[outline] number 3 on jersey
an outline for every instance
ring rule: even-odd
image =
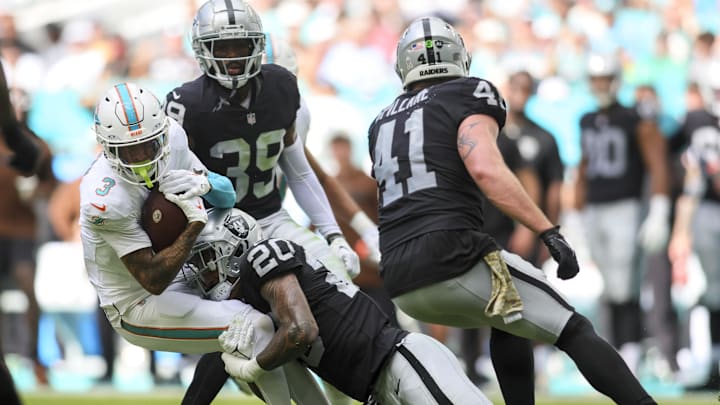
[[[417,191],[437,186],[436,174],[428,170],[423,151],[424,144],[423,109],[419,108],[411,113],[404,123],[397,125],[395,120],[384,123],[379,129],[375,147],[375,163],[373,169],[375,177],[378,181],[381,188],[381,205],[385,206],[404,196]],[[407,156],[401,156],[402,160],[409,162],[401,167],[398,160],[399,153],[393,153],[394,138],[407,135],[408,140],[402,143],[408,143]]]

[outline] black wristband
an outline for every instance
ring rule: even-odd
[[[327,235],[326,234],[325,238],[328,244],[331,244],[334,240],[338,238],[342,238],[344,236],[340,233],[331,233]]]
[[[11,144],[20,141],[24,138],[24,134],[22,132],[22,128],[20,124],[16,123],[11,123],[13,124],[3,126],[0,130],[1,130],[7,144],[11,147]]]

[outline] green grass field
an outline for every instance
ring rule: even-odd
[[[56,393],[28,393],[23,395],[24,405],[175,405],[179,404],[182,392],[163,392],[155,394],[126,394],[109,391],[105,393],[72,394]],[[612,402],[603,398],[571,397],[561,399],[541,397],[537,400],[537,405],[587,405],[612,404]],[[713,395],[702,395],[700,396],[684,396],[680,398],[667,399],[657,398],[660,405],[705,405],[720,404],[717,397]],[[262,405],[263,403],[259,400],[233,393],[227,394],[222,393],[222,397],[212,403],[218,405]],[[502,400],[497,397],[491,397],[494,404],[502,404]]]

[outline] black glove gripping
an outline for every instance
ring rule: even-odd
[[[558,263],[557,276],[561,279],[565,280],[573,278],[579,271],[579,267],[576,256],[574,251],[559,232],[560,226],[555,226],[541,233],[540,237],[543,242],[548,248],[550,253],[554,260]]]

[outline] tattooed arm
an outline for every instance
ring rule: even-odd
[[[203,222],[191,221],[173,244],[155,254],[150,247],[137,250],[122,257],[121,260],[129,271],[142,286],[146,290],[152,294],[157,295],[161,294],[173,280],[184,263],[188,258],[197,237],[204,227]]]
[[[457,140],[458,152],[474,181],[492,203],[504,213],[537,233],[547,230],[553,226],[524,190],[516,177],[506,165],[497,146],[497,137],[499,129],[494,119],[486,115],[477,114],[466,117],[459,127]]]
[[[263,284],[261,291],[262,297],[269,303],[278,323],[278,327],[274,335],[264,350],[257,355],[257,362],[264,370],[270,370],[298,357],[307,351],[317,337],[319,332],[317,323],[313,316],[306,298],[299,284],[295,274],[289,273],[270,280]]]

